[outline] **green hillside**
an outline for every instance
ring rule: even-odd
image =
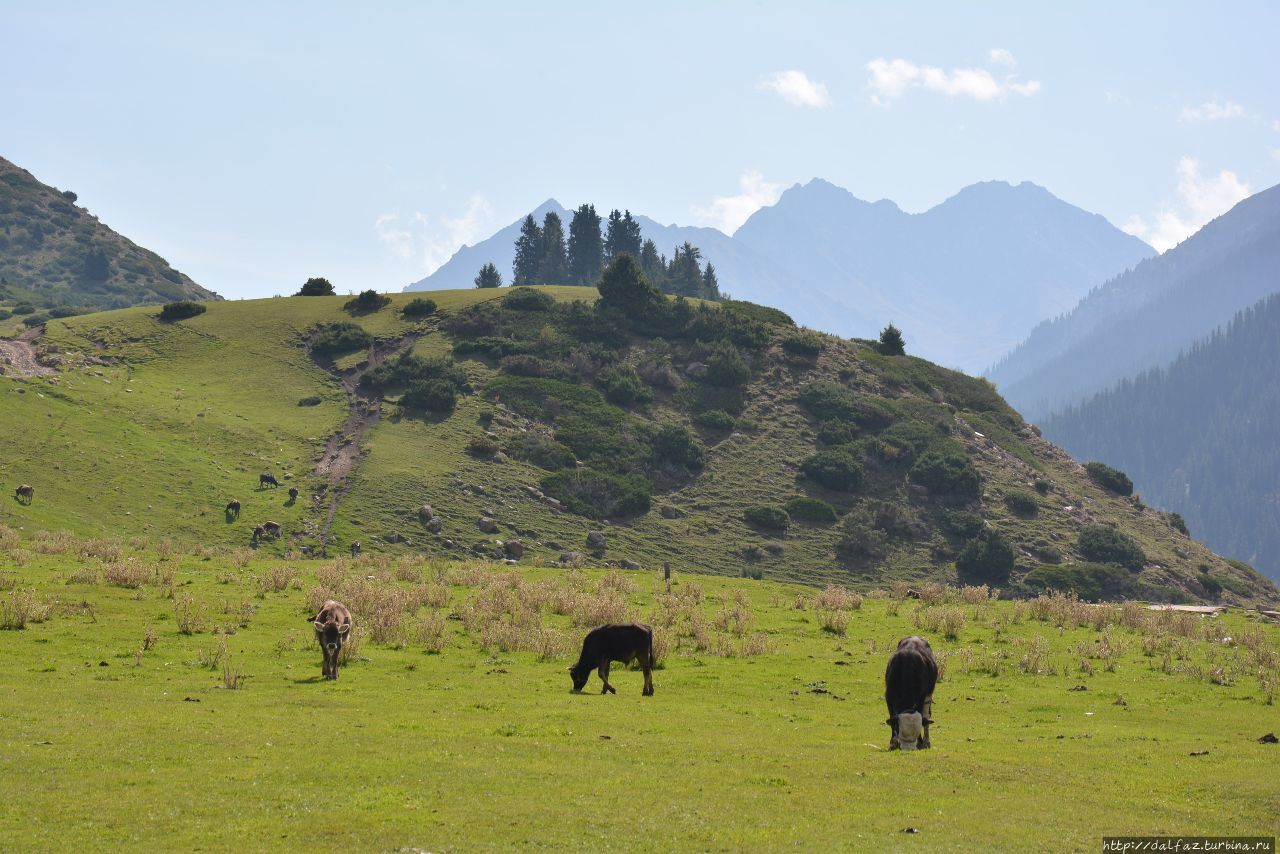
[[[77,203],[74,192],[56,190],[7,160],[0,158],[0,313],[0,333],[24,318],[44,318],[52,308],[54,317],[68,310],[105,309],[186,299],[216,299],[216,295],[193,282],[188,276],[172,268],[164,259],[110,229]]]
[[[285,536],[257,546],[265,554],[343,552],[357,539],[367,552],[517,556],[524,563],[577,562],[655,567],[668,560],[679,570],[867,587],[892,581],[957,580],[956,561],[1018,593],[1068,586],[1087,596],[1274,601],[1276,588],[1253,572],[1230,565],[1175,529],[1164,515],[1094,484],[1081,466],[1038,436],[985,383],[908,356],[881,356],[870,343],[801,332],[781,313],[746,304],[644,303],[636,311],[596,310],[594,289],[555,287],[400,294],[372,311],[347,310],[343,296],[212,303],[194,319],[162,323],[150,307],[53,320],[35,346],[53,374],[0,379],[0,430],[14,439],[0,446],[0,470],[8,491],[0,507],[0,523],[31,532],[63,529],[98,537],[146,536],[221,549],[247,548],[255,523],[281,522]],[[341,322],[369,334],[372,345],[320,354],[320,329]],[[403,314],[409,300],[426,296],[439,306],[423,318]],[[37,487],[31,505],[14,500],[13,487],[24,482]],[[258,474],[278,476],[280,490],[258,488]],[[1012,550],[1012,576],[999,577],[1004,549]],[[238,520],[222,512],[233,497],[244,505]],[[592,530],[604,535],[602,549],[587,545]],[[1124,535],[1116,557],[1111,527]]]

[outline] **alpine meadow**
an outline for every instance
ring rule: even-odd
[[[18,2],[5,8],[0,73],[12,82],[0,167],[0,818],[7,849],[471,851],[948,851],[1273,850],[1280,823],[1280,480],[1276,468],[1280,101],[1275,92],[1277,10],[1254,4],[997,9],[800,3],[529,7],[514,4],[159,7]]]

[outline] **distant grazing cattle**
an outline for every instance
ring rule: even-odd
[[[317,640],[321,647],[324,658],[322,666],[323,678],[338,680],[339,658],[343,643],[348,639],[352,625],[352,617],[347,607],[333,600],[326,600],[318,613],[312,620]]]
[[[262,524],[261,527],[266,535],[270,536],[273,538],[279,538],[281,535],[282,529],[280,524],[273,521],[267,521]]]
[[[885,697],[890,717],[886,721],[893,729],[889,748],[908,750],[930,748],[929,728],[932,711],[932,697],[938,676],[937,665],[929,643],[921,637],[911,636],[900,641],[887,666],[885,678],[886,690]]]
[[[295,502],[299,495],[299,490],[295,487],[291,487],[288,492],[289,498],[290,503]]]
[[[642,668],[644,677],[643,696],[653,695],[654,691],[651,674],[654,663],[652,630],[649,626],[640,624],[603,625],[586,634],[578,662],[568,669],[573,681],[573,692],[581,692],[592,671],[597,669],[604,685],[601,693],[617,693],[608,680],[610,663],[616,661],[625,664],[636,660]]]
[[[233,517],[238,518],[241,508],[241,504],[239,500],[234,500],[234,499],[228,503],[225,510],[226,514]]]
[[[34,494],[34,487],[28,484],[22,484],[15,490],[15,498],[20,501],[30,504],[33,500]]]
[[[252,535],[252,542],[256,544],[265,537],[265,530],[262,525],[258,525],[253,528]]]
[[[360,541],[353,541],[350,546],[351,557],[356,558],[360,553],[361,549],[361,545]]]
[[[271,486],[269,487],[278,488],[280,484],[279,483],[273,474],[267,473],[261,473],[259,479],[260,487]]]

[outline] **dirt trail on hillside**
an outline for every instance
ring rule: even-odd
[[[322,556],[326,553],[332,523],[338,507],[349,488],[349,478],[359,460],[365,435],[379,422],[382,412],[381,395],[376,393],[367,393],[360,388],[360,380],[369,371],[401,352],[411,350],[421,336],[431,330],[419,330],[389,341],[375,343],[370,347],[368,359],[361,366],[340,372],[331,360],[316,360],[337,377],[348,397],[349,415],[339,428],[328,440],[324,452],[315,467],[315,474],[326,480],[328,487],[324,521],[319,534]]]
[[[37,357],[38,353],[35,343],[44,331],[40,326],[25,331],[15,339],[0,339],[0,373],[10,376],[29,378],[54,374],[56,371],[40,364]]]

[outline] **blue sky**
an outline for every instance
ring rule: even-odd
[[[476,242],[552,195],[568,206],[627,207],[662,221],[732,227],[793,183],[821,176],[868,200],[891,198],[908,211],[924,210],[979,179],[1031,180],[1164,248],[1244,195],[1280,183],[1280,3],[869,4],[784,2],[598,4],[594,3],[77,3],[0,1],[0,153],[52,185],[71,190],[104,222],[161,254],[201,283],[231,297],[289,293],[310,275],[328,275],[340,289],[398,290],[444,261],[461,242]]]

